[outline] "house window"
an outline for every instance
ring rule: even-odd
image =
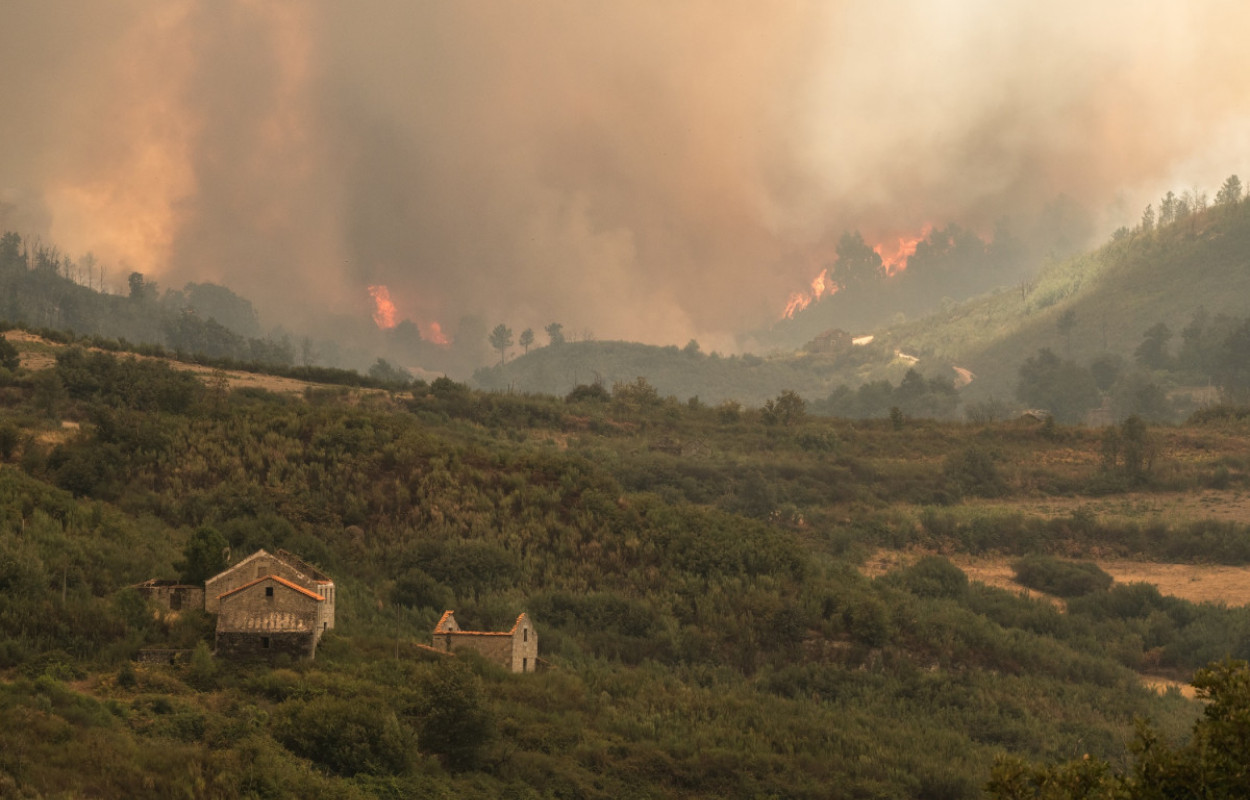
[[[266,597],[274,597],[274,590],[272,586],[268,586],[270,587],[266,587],[265,593]]]
[[[526,642],[528,641],[528,630],[527,628],[523,628],[523,641]]]
[[[261,643],[262,649],[268,649],[270,646],[270,637],[261,637]]]
[[[527,672],[528,660],[527,658],[523,658],[522,661],[522,673]]]

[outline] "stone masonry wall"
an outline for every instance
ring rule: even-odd
[[[318,608],[322,603],[274,580],[262,580],[253,586],[224,598],[220,603],[218,629],[229,631],[256,629],[256,620],[277,615],[289,615],[297,619],[302,629],[317,633]],[[273,589],[272,595],[267,595],[266,589]]]
[[[519,623],[510,638],[511,653],[510,668],[515,672],[535,672],[538,655],[538,648],[537,635],[526,617]]]
[[[270,553],[261,553],[250,560],[209,579],[205,585],[205,611],[217,614],[220,596],[266,575],[276,575],[301,585],[307,580],[284,562]]]
[[[512,668],[512,639],[507,635],[472,633],[446,633],[434,635],[434,646],[452,653],[459,648],[476,651],[490,660],[507,668]]]
[[[172,611],[196,609],[204,607],[205,594],[204,589],[196,586],[182,585],[164,585],[157,584],[145,586],[141,585],[134,588],[147,599],[154,601]]]
[[[218,657],[236,660],[253,660],[270,659],[280,654],[285,654],[296,660],[315,657],[316,638],[312,632],[296,632],[292,633],[276,632],[264,634],[218,631],[216,639],[216,649]]]

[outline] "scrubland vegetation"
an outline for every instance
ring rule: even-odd
[[[1245,565],[1250,559],[1246,524],[1202,518],[1103,517],[1082,508],[1081,499],[1210,491],[1237,498],[1250,476],[1247,421],[1239,411],[1209,412],[1185,427],[1122,426],[1109,432],[1027,421],[958,424],[898,418],[853,422],[813,416],[797,395],[783,393],[758,409],[664,399],[645,381],[579,388],[569,398],[479,393],[444,378],[400,393],[327,386],[295,399],[199,379],[162,361],[23,342],[56,360],[48,369],[4,368],[0,442],[0,785],[7,796],[218,797],[318,796],[645,797],[979,797],[989,781],[1044,781],[1048,764],[1088,754],[1110,774],[1133,759],[1134,720],[1149,719],[1151,742],[1182,742],[1202,709],[1175,691],[1161,696],[1141,686],[1141,672],[1186,680],[1210,660],[1250,657],[1250,611],[1165,597],[1148,585],[1108,586],[1096,569],[1072,563],[1107,555]],[[199,612],[160,616],[126,586],[150,577],[177,577],[207,529],[222,537],[234,559],[261,547],[291,549],[330,573],[339,587],[338,621],[313,662],[236,666],[210,657],[211,621]],[[548,670],[517,677],[476,658],[437,659],[418,650],[444,607],[475,628],[503,627],[523,609],[535,620]],[[942,555],[965,552],[1020,558],[1021,581],[1067,597],[1067,609],[971,581]],[[878,547],[928,552],[912,566],[870,580],[858,567]],[[191,649],[188,661],[171,667],[132,663],[140,647]],[[1071,513],[1042,517],[1016,507],[1048,496],[1076,502]],[[1112,439],[1137,441],[1150,458],[1128,459]]]

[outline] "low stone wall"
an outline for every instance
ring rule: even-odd
[[[187,649],[167,649],[152,648],[139,651],[134,660],[139,663],[173,665],[189,661],[192,651]]]

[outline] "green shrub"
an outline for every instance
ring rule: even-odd
[[[895,578],[903,589],[922,597],[945,598],[954,598],[962,596],[967,591],[968,579],[964,572],[945,558],[931,555],[922,557],[913,565],[899,572]]]
[[[1013,563],[1016,581],[1024,586],[1064,598],[1079,597],[1109,589],[1113,581],[1112,577],[1092,562],[1074,562],[1043,555],[1029,555]]]
[[[944,464],[943,475],[949,487],[959,494],[986,497],[997,497],[1006,493],[1007,489],[1006,483],[999,474],[991,456],[983,450],[975,446],[971,446],[959,452],[948,456]]]
[[[346,699],[323,697],[308,701],[288,701],[278,706],[273,732],[275,738],[292,752],[343,776],[360,774],[400,774],[408,768],[413,743],[411,733],[400,723],[393,710],[376,701],[358,698]]]

